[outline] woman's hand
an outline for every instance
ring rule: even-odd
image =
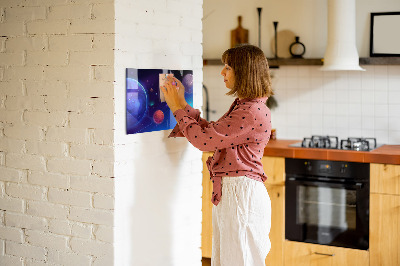
[[[167,104],[173,113],[178,109],[182,109],[186,107],[186,105],[182,105],[187,102],[184,99],[184,91],[185,89],[181,82],[175,78],[171,77],[167,77],[167,79],[163,86],[160,87],[164,95]],[[182,100],[182,95],[183,93],[183,97],[184,103]]]
[[[186,107],[187,103],[185,99],[185,88],[181,82],[181,81],[176,78],[172,76],[173,77],[167,77],[173,79],[173,82],[177,82],[176,83],[179,89],[178,92],[179,99],[180,105],[184,108]]]

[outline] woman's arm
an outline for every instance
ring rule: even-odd
[[[200,111],[191,107],[186,101],[184,95],[185,89],[182,83],[178,79],[168,76],[165,86],[160,88],[163,92],[167,103],[173,113],[179,109],[183,109],[187,115],[194,119],[203,127],[207,126],[209,123],[208,121],[200,117]],[[184,137],[184,135],[180,132],[178,123],[168,137]]]
[[[174,115],[178,122],[180,131],[189,141],[194,146],[202,151],[209,151],[217,149],[222,149],[236,146],[245,143],[257,141],[255,137],[257,132],[256,127],[266,127],[262,123],[258,124],[250,110],[238,109],[231,112],[229,115],[222,118],[217,122],[209,123],[208,126],[202,127],[196,120],[189,116],[182,110],[175,110]]]
[[[208,122],[207,120],[200,117],[200,110],[192,108],[188,103],[184,109],[183,109],[188,116],[189,116],[198,122],[201,127],[203,128],[207,126],[211,123],[214,123],[212,122]],[[178,123],[173,129],[169,136],[167,137],[184,137],[184,136],[180,130],[179,125]]]

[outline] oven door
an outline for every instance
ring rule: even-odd
[[[368,183],[354,183],[323,181],[317,179],[310,181],[310,178],[288,177],[287,175],[286,182],[285,231],[286,239],[296,241],[352,248],[367,250],[369,246],[369,187]]]

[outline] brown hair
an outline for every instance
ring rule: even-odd
[[[268,62],[262,50],[255,46],[246,44],[247,45],[242,45],[226,50],[223,54],[221,59],[223,63],[228,65],[234,70],[235,80],[234,88],[229,91],[226,95],[233,95],[242,98],[250,98],[252,99],[262,97],[268,97],[273,95],[269,70]]]

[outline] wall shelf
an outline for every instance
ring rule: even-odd
[[[400,65],[400,57],[369,57],[365,58],[360,58],[360,64],[363,65]]]
[[[273,58],[269,58],[268,61],[271,68],[276,68],[280,66],[307,65],[323,65],[323,58],[279,58],[277,59]],[[400,65],[400,57],[368,57],[359,59],[360,65]],[[222,65],[221,59],[203,59],[203,66],[209,65],[207,66],[216,65]]]
[[[279,59],[272,58],[268,58],[268,63],[271,68],[278,67],[282,65],[322,65],[322,59],[320,58],[277,58]],[[220,59],[205,59],[204,58],[203,63],[204,66],[209,65],[222,65],[222,63]]]
[[[275,67],[292,65],[323,65],[322,58],[279,58],[277,59],[273,58],[269,58],[268,60],[270,67]]]

